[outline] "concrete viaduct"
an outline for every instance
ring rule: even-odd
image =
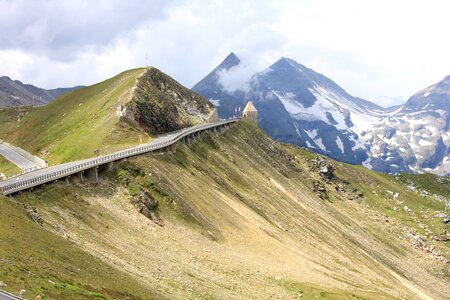
[[[130,157],[152,152],[175,151],[177,142],[183,142],[189,144],[194,141],[199,139],[202,133],[207,132],[219,133],[236,123],[240,119],[232,119],[198,125],[166,134],[158,138],[147,144],[139,145],[135,147],[105,155],[49,167],[8,179],[0,182],[0,192],[4,195],[10,195],[27,190],[31,190],[36,187],[60,180],[66,180],[68,183],[71,176],[79,177],[77,178],[83,182],[85,177],[94,182],[98,181],[98,170],[100,167],[105,168],[110,168],[114,162]]]

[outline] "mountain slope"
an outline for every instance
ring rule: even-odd
[[[357,167],[326,160],[306,150],[274,142],[252,124],[241,122],[221,135],[208,134],[190,146],[180,144],[175,152],[162,155],[145,155],[125,160],[110,173],[102,174],[100,184],[53,184],[29,193],[18,195],[16,201],[35,207],[44,220],[42,229],[61,239],[71,241],[92,258],[128,274],[128,279],[142,284],[160,298],[179,299],[197,298],[230,299],[317,299],[444,299],[449,294],[447,265],[449,245],[433,237],[441,236],[445,226],[434,214],[445,209],[444,204],[431,196],[423,196],[408,189],[416,177],[403,180]],[[59,265],[48,271],[34,269],[36,279],[27,286],[30,296],[39,293],[40,281],[45,282],[49,293],[58,290],[47,283],[58,271]],[[1,279],[17,291],[30,281],[25,274],[29,267],[24,258],[19,268]],[[15,242],[14,237],[0,242],[0,253],[15,265],[18,259],[11,250]],[[428,233],[427,246],[416,250],[409,237],[412,231],[421,237]],[[321,177],[319,169],[332,163],[336,165],[336,177]],[[450,197],[449,181],[435,184],[441,187],[442,197]],[[398,200],[391,199],[387,190],[400,193]],[[92,282],[92,291],[99,290],[99,282]],[[131,286],[126,289],[132,299],[135,294]],[[69,274],[64,280],[71,282],[76,275]],[[103,280],[110,286],[109,273]],[[434,245],[432,254],[424,249]],[[25,229],[18,227],[9,230],[19,232]],[[16,283],[14,279],[21,276],[25,279]],[[0,196],[0,203],[7,202],[6,198]],[[84,276],[93,273],[86,270]],[[2,216],[9,219],[9,213]],[[79,282],[85,282],[80,275]],[[70,292],[66,297],[72,299]]]
[[[450,75],[438,83],[415,94],[395,113],[384,117],[382,123],[374,125],[371,131],[366,134],[365,138],[370,145],[371,157],[366,163],[370,164],[373,168],[385,171],[395,172],[400,171],[433,172],[440,175],[450,175]]]
[[[236,115],[235,109],[239,106],[244,107],[242,98],[244,97],[243,93],[237,91],[234,93],[230,93],[224,90],[223,86],[220,83],[220,76],[224,73],[240,65],[240,60],[234,53],[230,53],[215,69],[193,87],[192,90],[201,94],[208,98],[213,103],[220,106],[218,113],[220,118],[228,118]]]
[[[449,93],[448,78],[420,94],[413,97],[402,107],[390,108],[383,108],[363,99],[351,96],[330,79],[288,58],[282,58],[264,71],[256,74],[236,92],[227,91],[221,84],[221,77],[209,75],[209,79],[196,85],[193,89],[211,100],[217,106],[222,117],[229,117],[235,114],[235,108],[244,105],[248,99],[253,100],[259,112],[259,124],[272,137],[277,140],[307,147],[338,160],[354,164],[362,164],[375,170],[391,173],[402,172],[433,172],[443,175],[450,173],[447,161],[449,161],[448,129],[450,124],[448,98]],[[422,101],[426,93],[428,101]],[[221,74],[215,71],[211,74]],[[418,108],[424,109],[419,113]],[[395,132],[401,132],[400,136]]]
[[[17,80],[13,81],[9,77],[3,76],[0,79],[0,108],[5,107],[24,106],[31,105],[35,105],[37,106],[46,104],[58,97],[69,92],[82,88],[81,86],[78,86],[70,88],[60,88],[47,90],[36,87],[28,84],[24,84]]]
[[[93,156],[94,150],[98,149],[102,153],[106,153],[132,146],[151,139],[155,135],[193,125],[204,121],[213,106],[202,97],[185,88],[175,81],[155,68],[146,69],[142,68],[124,72],[112,78],[92,86],[86,87],[60,97],[46,106],[31,109],[15,108],[0,111],[0,122],[5,125],[0,128],[0,138],[23,148],[32,153],[43,157],[52,164],[85,158]]]

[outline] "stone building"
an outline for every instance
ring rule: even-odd
[[[243,118],[247,119],[257,124],[258,122],[258,113],[255,107],[252,102],[253,101],[248,101],[248,102],[243,111]]]

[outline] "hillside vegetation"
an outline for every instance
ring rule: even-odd
[[[8,177],[20,174],[21,173],[21,169],[11,162],[2,156],[0,156],[0,173]]]
[[[11,292],[26,289],[30,298],[38,294],[49,299],[90,299],[99,293],[99,298],[129,298],[208,299],[444,299],[450,294],[448,265],[449,251],[447,228],[437,213],[448,211],[445,206],[447,194],[433,195],[441,190],[448,190],[449,183],[437,177],[394,177],[326,159],[307,150],[274,142],[264,133],[253,125],[243,121],[219,136],[210,134],[204,135],[202,140],[189,146],[180,144],[174,153],[144,155],[120,162],[114,170],[101,174],[101,182],[69,185],[62,183],[48,185],[33,192],[17,195],[14,199],[19,205],[0,197],[0,221],[3,232],[0,236],[0,278]],[[426,194],[419,184],[425,180],[442,187]],[[40,221],[35,225],[27,213]]]
[[[50,165],[94,156],[94,150],[99,150],[100,154],[105,154],[117,150],[134,146],[142,142],[148,142],[156,134],[193,125],[204,121],[211,109],[211,105],[202,97],[188,90],[160,71],[154,68],[141,68],[124,72],[112,78],[91,86],[63,95],[46,106],[34,108],[15,108],[0,110],[0,139],[7,141],[49,161]]]

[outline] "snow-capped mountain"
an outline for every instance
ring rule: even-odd
[[[394,113],[384,116],[381,123],[373,125],[370,131],[362,137],[370,144],[370,158],[366,161],[367,165],[377,170],[392,172],[397,171],[432,172],[442,175],[450,175],[450,76],[446,76],[442,81],[415,94],[400,108]]]
[[[259,124],[274,139],[307,147],[336,159],[355,164],[362,164],[374,170],[392,173],[403,171],[412,172],[434,172],[445,175],[450,173],[449,131],[450,91],[450,75],[441,82],[418,93],[409,99],[405,105],[391,108],[383,108],[363,99],[351,96],[330,79],[288,58],[282,58],[265,70],[252,76],[250,80],[244,84],[241,89],[231,92],[224,89],[221,83],[221,76],[224,72],[240,67],[240,61],[234,54],[230,54],[217,68],[195,86],[192,89],[210,99],[218,108],[220,117],[229,117],[236,114],[236,107],[243,107],[248,100],[253,100],[259,112]]]

